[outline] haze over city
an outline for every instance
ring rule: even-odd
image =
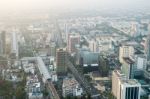
[[[80,9],[80,8],[84,9],[88,9],[92,8],[91,9],[101,8],[105,7],[103,8],[119,8],[126,9],[126,7],[132,8],[136,8],[138,7],[142,9],[142,8],[146,8],[150,6],[149,5],[150,1],[148,0],[0,0],[0,5],[1,11],[9,11],[16,10],[14,11],[21,10],[38,9],[51,9],[49,8],[55,9],[59,9],[59,10],[68,8],[68,10],[71,9]]]
[[[150,99],[150,0],[0,0],[0,99]]]

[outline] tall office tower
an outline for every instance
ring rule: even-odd
[[[56,54],[56,59],[57,73],[59,75],[66,74],[67,72],[66,59],[67,61],[67,53],[66,49],[57,49]]]
[[[65,24],[65,40],[67,43],[68,35],[68,26],[69,25]]]
[[[123,82],[121,85],[121,99],[140,99],[140,90],[141,86],[137,81],[132,79],[133,80],[128,80]]]
[[[146,51],[147,56],[147,60],[150,61],[150,32],[147,37],[147,38]]]
[[[14,57],[18,58],[18,41],[17,37],[16,32],[13,32],[12,35],[12,40],[11,49],[11,53],[14,54]]]
[[[116,70],[112,72],[112,93],[116,98],[117,99],[121,99],[120,96],[121,98],[120,93],[120,88],[121,90],[120,86],[121,82],[120,79],[123,79],[125,75],[120,73],[120,71]]]
[[[146,56],[144,55],[135,55],[135,68],[134,68],[137,72],[141,71],[146,70],[147,62]]]
[[[136,23],[132,23],[131,29],[130,32],[131,37],[132,36],[136,36],[138,31],[137,30],[137,24]]]
[[[126,78],[128,79],[132,79],[134,76],[134,62],[135,64],[134,60],[133,60],[130,58],[123,58],[122,66],[121,70],[124,75],[125,73]]]
[[[113,95],[117,98],[115,99],[140,99],[140,94],[141,86],[139,82],[138,84],[138,81],[134,79],[129,79],[127,80],[125,76],[123,75],[125,74],[121,74],[119,71],[115,70],[114,72],[113,70],[112,79],[112,91]]]
[[[55,42],[52,42],[50,45],[50,55],[52,56],[56,56],[56,46]]]
[[[80,41],[80,35],[78,34],[71,34],[70,36],[69,34],[68,41],[68,46],[67,44],[68,51],[69,53],[73,53],[76,52],[76,45],[79,45]]]
[[[124,60],[122,59],[124,58],[129,58],[134,56],[134,47],[132,46],[126,45],[124,45],[120,47],[119,52],[119,60],[121,64]]]
[[[4,30],[0,35],[0,55],[5,55],[6,53],[6,32]]]
[[[97,46],[98,48],[97,44],[95,40],[91,40],[90,42],[89,40],[89,47],[90,51],[95,52],[97,52]]]

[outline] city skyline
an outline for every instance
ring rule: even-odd
[[[54,0],[0,0],[0,99],[150,99],[150,25],[150,1],[146,0]]]

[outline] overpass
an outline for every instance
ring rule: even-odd
[[[48,70],[43,61],[41,57],[37,57],[38,68],[40,72],[40,75],[42,75],[43,82],[44,82],[48,91],[50,95],[50,98],[53,99],[60,99],[58,94],[51,80],[51,75],[50,75]]]
[[[47,69],[47,68],[44,63],[42,58],[40,57],[26,57],[20,60],[25,61],[29,61],[30,60],[38,62],[37,63],[37,69],[39,70],[39,74],[42,78],[42,80],[46,86],[47,89],[49,93],[50,99],[60,99],[60,98],[51,80],[51,75],[50,75],[48,70]]]

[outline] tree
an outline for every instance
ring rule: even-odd
[[[81,99],[86,99],[86,95],[84,93],[83,96],[82,95]]]
[[[16,90],[15,94],[16,98],[17,99],[26,99],[25,95],[26,97],[26,94],[23,87],[19,86]]]
[[[13,95],[14,91],[12,90],[13,88],[13,86],[11,82],[3,80],[0,80],[0,96],[3,96],[5,98],[6,96],[6,99],[11,99],[11,98]]]
[[[71,96],[68,95],[65,99],[72,99]]]
[[[88,94],[87,99],[91,99],[91,94]]]

